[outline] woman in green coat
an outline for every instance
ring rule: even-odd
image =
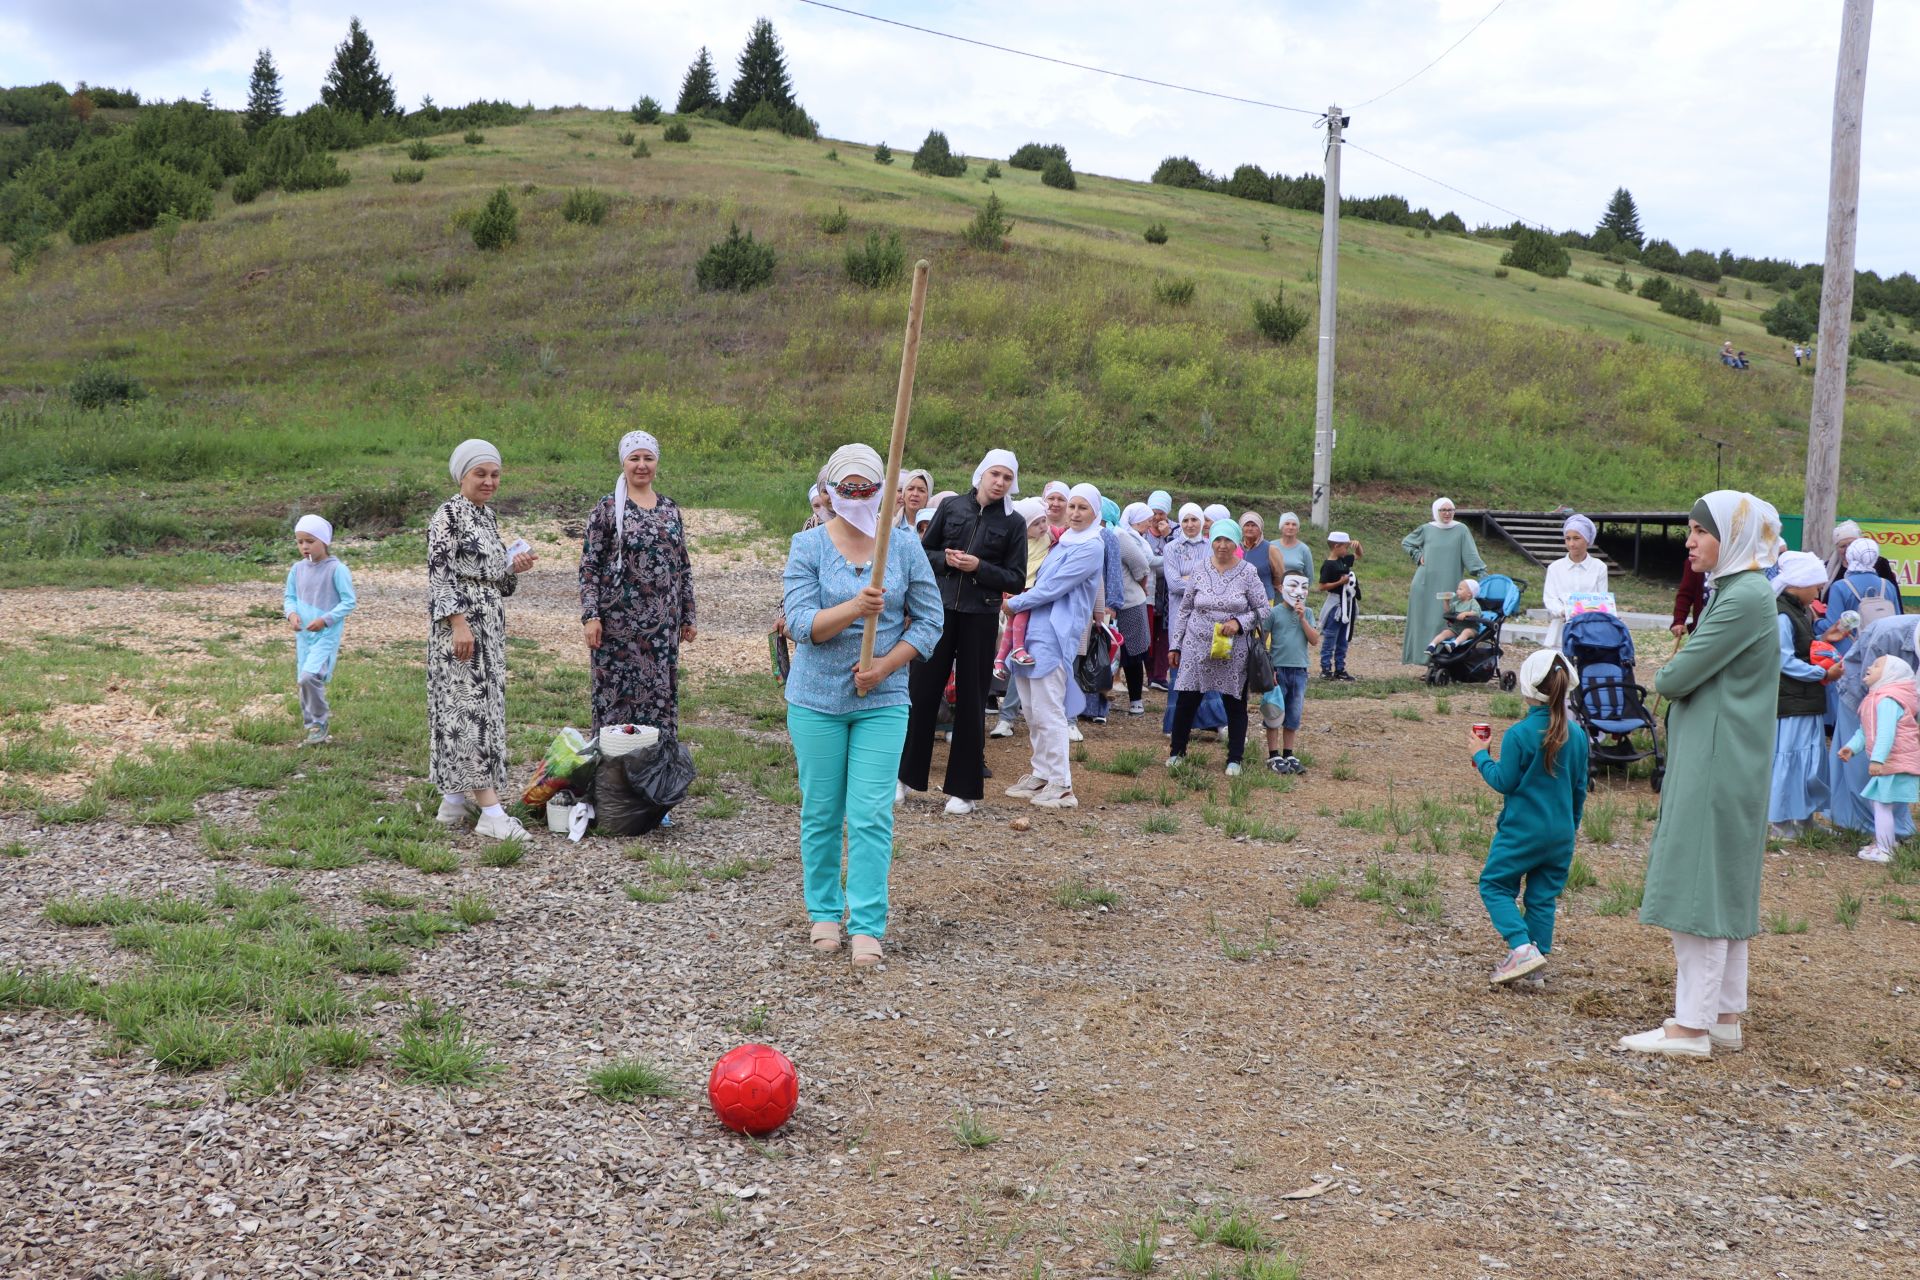
[[[1724,490],[1707,494],[1691,510],[1687,547],[1692,568],[1711,575],[1712,595],[1693,637],[1656,675],[1655,690],[1670,700],[1666,770],[1661,808],[1648,855],[1641,922],[1670,930],[1676,959],[1675,1016],[1661,1027],[1621,1039],[1620,1049],[1700,1058],[1743,1047],[1740,1017],[1747,1007],[1748,939],[1758,933],[1769,790],[1780,683],[1774,592],[1763,571],[1775,563],[1781,520],[1773,507],[1750,494]]]
[[[1452,596],[1463,578],[1478,578],[1487,568],[1468,529],[1454,520],[1454,504],[1444,496],[1432,503],[1432,521],[1417,528],[1402,540],[1402,548],[1418,565],[1409,594],[1406,635],[1403,645],[1403,664],[1426,666],[1429,643],[1442,628],[1445,609],[1439,595]]]

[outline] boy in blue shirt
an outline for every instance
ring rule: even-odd
[[[1279,602],[1271,609],[1267,626],[1269,652],[1278,680],[1277,688],[1262,697],[1261,712],[1268,753],[1267,768],[1278,774],[1304,774],[1306,768],[1293,752],[1306,696],[1310,648],[1322,640],[1313,611],[1306,606],[1309,584],[1305,575],[1289,574],[1282,579]]]

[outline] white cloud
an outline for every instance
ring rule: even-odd
[[[1681,245],[1807,259],[1823,257],[1830,118],[1838,34],[1838,6],[1776,0],[1679,0],[1639,8],[1560,0],[1513,0],[1432,70],[1373,106],[1355,106],[1416,70],[1479,19],[1492,0],[1361,0],[1338,7],[1307,0],[1116,0],[1013,4],[1005,0],[850,0],[849,7],[1082,62],[1317,110],[1336,99],[1352,114],[1355,141],[1436,178],[1556,227],[1590,227],[1616,184],[1634,190],[1647,228]],[[1319,168],[1319,136],[1307,118],[1123,82],[891,28],[784,0],[495,0],[293,4],[288,0],[199,0],[156,8],[147,0],[96,1],[79,24],[57,0],[29,0],[25,12],[0,20],[0,83],[87,79],[165,96],[192,96],[208,85],[223,104],[241,101],[255,48],[272,46],[292,103],[310,102],[351,13],[360,12],[404,102],[459,103],[479,96],[622,107],[644,92],[670,102],[697,47],[708,45],[725,80],[754,17],[775,21],[801,98],[830,135],[911,148],[934,126],[971,154],[1003,154],[1026,140],[1062,141],[1082,170],[1144,179],[1165,154],[1185,153],[1222,172],[1243,161],[1293,173]],[[1866,108],[1859,262],[1885,272],[1920,268],[1920,176],[1905,140],[1920,130],[1920,81],[1898,69],[1920,63],[1920,5],[1878,6]],[[1501,213],[1351,151],[1344,186],[1353,195],[1392,191],[1474,221],[1506,221]]]

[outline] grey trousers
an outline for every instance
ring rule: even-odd
[[[317,673],[309,672],[300,674],[298,685],[303,721],[308,729],[327,728],[330,714],[327,692],[328,676]]]

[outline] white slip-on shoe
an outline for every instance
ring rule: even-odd
[[[497,817],[492,817],[482,814],[474,829],[474,834],[484,838],[500,841],[515,840],[527,840],[528,833],[522,824],[516,819],[504,813]]]
[[[1013,736],[1014,728],[1012,722],[1004,719],[999,719],[987,735],[991,738],[1005,738]]]
[[[1068,729],[1068,737],[1069,741],[1077,743],[1084,741],[1084,735],[1078,726],[1077,722],[1070,722]]]
[[[1712,1036],[1708,1035],[1692,1037],[1669,1037],[1664,1024],[1649,1031],[1622,1037],[1617,1043],[1617,1048],[1627,1051],[1685,1057],[1706,1058],[1711,1056]]]
[[[912,796],[913,792],[906,784],[897,782],[894,802],[896,806],[903,804]]]
[[[944,811],[949,816],[962,816],[970,814],[976,810],[978,802],[951,796],[945,804]]]
[[[436,815],[435,821],[443,825],[454,826],[464,825],[475,818],[477,811],[468,800],[461,796],[443,797]]]
[[[1063,787],[1049,782],[1044,789],[1031,797],[1031,803],[1036,806],[1053,809],[1078,808],[1078,801],[1070,787]]]
[[[1225,772],[1226,776],[1231,777],[1236,777],[1241,775],[1242,771],[1242,765],[1238,762],[1232,762],[1226,765]]]
[[[1860,849],[1856,854],[1859,859],[1878,864],[1885,864],[1891,862],[1891,854],[1886,850],[1871,844]]]
[[[1144,702],[1138,700],[1130,702],[1127,715],[1136,716],[1143,715],[1145,711]]]
[[[1184,757],[1179,755],[1170,755],[1165,762],[1165,767],[1170,770],[1177,768],[1183,763]]]
[[[1716,1024],[1709,1028],[1709,1039],[1713,1049],[1727,1051],[1741,1051],[1744,1046],[1743,1030],[1741,1024]]]
[[[1014,798],[1029,798],[1044,789],[1047,784],[1045,780],[1029,772],[1013,785],[1005,789],[1004,795]]]

